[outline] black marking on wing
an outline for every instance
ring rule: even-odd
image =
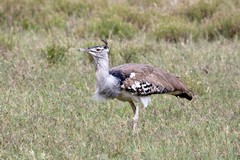
[[[119,66],[118,66],[111,69],[109,73],[118,79],[121,86],[121,89],[130,92],[134,95],[143,96],[145,96],[153,94],[164,94],[164,93],[176,96],[176,97],[185,98],[189,100],[191,100],[193,96],[193,94],[183,83],[178,77],[161,69],[159,69],[150,65],[142,64],[124,64]],[[130,77],[131,73],[135,73],[134,75]]]
[[[155,85],[151,83],[144,81],[138,82],[140,81],[133,81],[133,83],[127,87],[125,86],[123,86],[123,89],[130,92],[135,95],[143,96],[147,96],[153,94],[162,94],[170,92],[172,92],[163,86],[161,85]]]
[[[120,80],[120,85],[122,85],[124,80],[125,80],[130,77],[130,74],[125,74],[119,70],[110,70],[109,73],[110,74]]]

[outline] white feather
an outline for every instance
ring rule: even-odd
[[[133,71],[130,75],[130,79],[131,78],[135,77],[135,73]]]
[[[141,86],[139,81],[135,81],[135,84],[137,88],[140,88]]]
[[[144,97],[140,97],[141,102],[143,105],[145,109],[147,107],[151,100],[150,96],[146,96]]]

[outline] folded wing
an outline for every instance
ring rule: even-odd
[[[120,80],[121,88],[123,90],[130,92],[134,95],[143,96],[145,96],[153,94],[163,94],[165,93],[177,96],[177,97],[184,98],[191,100],[192,98],[192,94],[187,88],[179,79],[178,77],[161,69],[159,69],[150,65],[142,64],[126,64],[115,67],[110,70],[110,74],[111,74]]]

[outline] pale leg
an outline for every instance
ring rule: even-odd
[[[138,121],[139,113],[139,106],[137,105],[135,106],[133,102],[130,102],[134,115],[133,120],[133,127],[132,125],[133,129],[133,133],[137,132],[136,131]]]

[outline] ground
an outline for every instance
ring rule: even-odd
[[[24,0],[22,5],[14,1],[0,1],[9,8],[7,14],[0,14],[1,25],[0,36],[0,159],[240,159],[240,153],[240,93],[240,62],[240,45],[238,37],[228,37],[221,34],[213,39],[209,39],[203,35],[196,38],[185,36],[177,38],[178,34],[171,34],[172,38],[157,38],[152,35],[156,26],[149,22],[148,26],[135,16],[135,10],[140,9],[138,2],[132,1],[128,3],[123,0],[124,5],[118,9],[117,17],[122,17],[124,24],[123,28],[130,27],[127,31],[121,31],[122,24],[117,24],[120,30],[109,33],[110,58],[111,66],[115,66],[129,62],[150,64],[178,75],[195,94],[192,101],[181,99],[168,95],[153,95],[151,104],[144,110],[140,109],[139,134],[132,136],[131,123],[133,114],[130,105],[116,100],[98,103],[93,100],[92,96],[95,90],[95,81],[94,66],[91,58],[85,54],[77,51],[78,48],[94,45],[102,45],[100,38],[104,37],[105,31],[94,29],[93,20],[85,25],[93,25],[91,30],[82,30],[83,22],[90,14],[98,20],[99,11],[93,10],[104,6],[101,1],[93,4],[78,3],[72,0],[70,4],[63,0],[56,4],[49,0],[49,4],[45,2],[42,8],[37,8],[42,1]],[[163,3],[161,7],[162,12],[167,10],[169,15],[181,15],[178,8],[172,11],[168,4]],[[30,5],[32,14],[23,9],[21,15],[12,13],[22,6]],[[135,21],[130,20],[123,10],[130,6],[134,8],[130,15]],[[141,12],[146,17],[155,18],[157,12],[153,9],[149,14]],[[72,3],[83,5],[86,10],[82,12],[76,9]],[[144,7],[159,7],[158,2],[153,5],[143,1]],[[115,12],[109,6],[114,2],[107,1],[109,11]],[[53,22],[50,16],[61,17]],[[15,21],[10,18],[15,16],[19,16]],[[53,14],[44,14],[43,10]],[[206,23],[200,22],[203,28]],[[101,35],[95,34],[102,32]]]

